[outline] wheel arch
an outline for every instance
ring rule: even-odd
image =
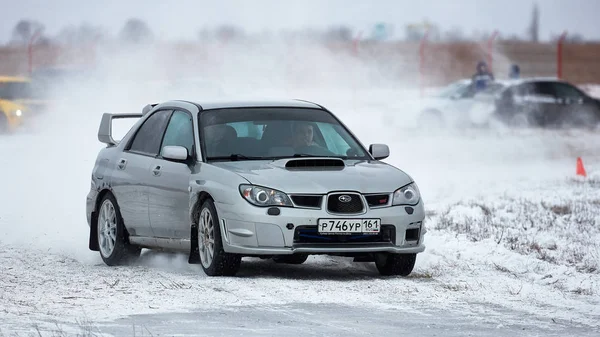
[[[191,226],[190,227],[190,249],[188,259],[188,264],[200,264],[200,260],[198,248],[198,238],[197,240],[198,233],[199,211],[201,207],[206,200],[215,200],[210,193],[205,191],[200,191],[196,196],[190,211]]]
[[[98,211],[101,203],[105,196],[109,194],[115,199],[117,208],[119,206],[117,198],[110,188],[105,188],[99,191],[94,202],[94,207],[91,213],[90,229],[89,234],[89,249],[93,251],[99,251],[99,248],[97,238],[97,229]],[[127,229],[126,224],[123,223],[123,227],[125,231],[125,235],[128,240],[129,234]]]

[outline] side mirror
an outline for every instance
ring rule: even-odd
[[[164,146],[162,152],[162,157],[166,159],[181,162],[187,161],[187,160],[189,156],[187,148],[186,148],[182,146]]]
[[[385,159],[385,158],[389,157],[390,153],[388,145],[384,144],[371,144],[369,147],[369,151],[373,157],[377,160]]]

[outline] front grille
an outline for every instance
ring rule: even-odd
[[[292,195],[291,198],[295,205],[301,207],[320,208],[321,206],[322,196],[314,195]]]
[[[364,234],[320,235],[315,225],[302,225],[297,227],[296,228],[294,234],[294,244],[357,244],[378,243],[395,244],[396,234],[394,225],[382,225],[380,233],[363,235]]]
[[[365,198],[369,207],[386,206],[389,200],[389,194],[374,194],[372,195],[365,195]]]
[[[364,207],[361,196],[355,193],[336,193],[328,195],[327,207],[328,211],[336,213],[342,213],[346,214],[355,213],[359,213],[364,211]],[[348,199],[350,200],[344,200],[344,198]]]

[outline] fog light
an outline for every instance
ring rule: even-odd
[[[16,109],[15,114],[17,117],[21,117],[22,116],[22,112],[21,110],[17,110]]]
[[[280,213],[280,209],[276,207],[272,207],[267,210],[267,214],[272,215],[279,215]]]

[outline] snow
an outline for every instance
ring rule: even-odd
[[[416,270],[407,278],[380,278],[372,264],[352,263],[350,258],[312,257],[302,266],[287,266],[257,259],[246,259],[237,278],[207,278],[198,265],[189,265],[185,256],[147,251],[136,265],[115,268],[105,266],[96,252],[88,251],[85,198],[96,153],[102,146],[96,136],[102,111],[139,111],[148,101],[141,86],[138,90],[87,84],[65,89],[61,105],[16,134],[0,137],[0,161],[3,186],[0,198],[0,333],[50,331],[59,324],[66,332],[77,333],[82,326],[94,326],[133,314],[155,314],[218,309],[237,310],[251,305],[257,308],[299,304],[343,304],[368,311],[389,309],[416,314],[429,307],[457,314],[479,310],[496,313],[508,309],[509,314],[494,319],[499,328],[519,323],[525,315],[533,315],[539,328],[560,323],[600,331],[600,168],[600,134],[581,130],[439,130],[435,132],[414,128],[406,123],[412,111],[402,105],[403,100],[414,100],[419,94],[408,85],[359,88],[326,82],[313,89],[288,87],[277,90],[267,85],[256,89],[267,96],[276,95],[304,98],[324,104],[341,118],[365,144],[382,142],[390,145],[392,155],[387,161],[407,171],[419,185],[427,210],[426,251],[418,256]],[[576,157],[582,157],[589,177],[575,176]]]

